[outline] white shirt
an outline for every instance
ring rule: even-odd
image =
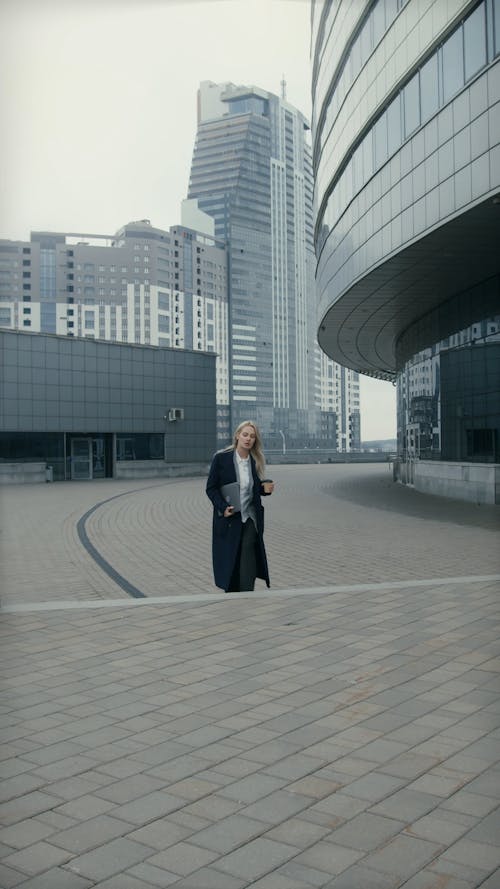
[[[241,458],[237,451],[235,452],[240,488],[241,514],[242,523],[251,518],[257,527],[254,505],[252,504],[253,494],[253,478],[251,473],[250,458]]]

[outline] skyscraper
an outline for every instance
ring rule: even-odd
[[[315,336],[315,298],[312,202],[313,187],[309,126],[304,116],[284,99],[258,88],[203,82],[198,95],[198,124],[188,196],[197,199],[200,209],[215,219],[215,237],[228,243],[228,317],[229,392],[233,427],[249,416],[257,421],[266,435],[284,433],[290,445],[300,445],[313,438],[335,447],[340,443],[337,439],[337,402],[329,404],[316,380],[323,368],[318,358]],[[347,439],[347,450],[354,442]]]

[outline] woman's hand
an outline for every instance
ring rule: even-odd
[[[273,493],[275,486],[275,482],[269,479],[266,479],[261,482],[263,494],[269,495]]]
[[[223,514],[224,517],[226,518],[231,517],[234,513],[234,507],[232,506],[227,506]]]

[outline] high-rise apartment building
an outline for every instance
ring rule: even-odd
[[[398,398],[398,471],[400,479],[436,493],[498,503],[498,467],[500,460],[500,400],[498,380],[500,354],[500,3],[496,0],[442,2],[414,0],[315,0],[312,7],[313,83],[313,156],[316,196],[315,242],[318,261],[317,274],[319,343],[328,356],[353,370],[396,382]]]
[[[33,232],[29,242],[0,240],[0,327],[20,330],[216,353],[218,421],[224,441],[229,433],[227,329],[227,258],[225,246],[213,236],[213,223],[190,202],[185,202],[182,217],[186,224],[172,227],[167,231],[153,227],[148,220],[129,223],[112,236]],[[191,222],[203,227],[203,233],[190,227]]]
[[[342,371],[329,359],[322,359],[315,338],[315,259],[313,243],[312,170],[309,126],[304,116],[284,99],[258,88],[203,82],[198,95],[198,125],[188,193],[215,222],[215,236],[228,244],[228,325],[229,395],[233,427],[246,418],[255,418],[269,442],[271,435],[285,435],[289,444],[299,446],[314,440],[343,451],[359,446],[359,393],[357,372]]]

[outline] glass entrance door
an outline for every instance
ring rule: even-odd
[[[105,447],[104,436],[92,438],[92,479],[105,478]]]
[[[73,438],[71,441],[71,476],[72,480],[87,480],[92,479],[92,439],[88,438]]]

